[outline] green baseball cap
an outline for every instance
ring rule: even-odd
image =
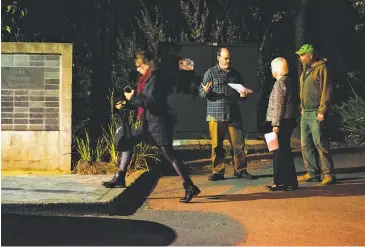
[[[313,54],[314,52],[314,47],[312,45],[308,44],[304,44],[299,50],[295,52],[296,54],[301,55],[306,54],[304,53],[309,53]]]

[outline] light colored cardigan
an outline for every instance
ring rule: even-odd
[[[271,121],[271,126],[280,126],[281,121],[284,119],[292,119],[298,117],[298,109],[294,102],[292,88],[292,83],[290,78],[285,75],[277,80],[274,85],[272,91],[270,95],[269,101],[266,118],[267,121]]]

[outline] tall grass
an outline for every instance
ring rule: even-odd
[[[115,132],[119,125],[118,121],[117,119],[113,117],[111,120],[110,124],[109,124],[107,129],[105,129],[103,128],[102,132],[105,145],[106,152],[109,156],[109,162],[115,164],[117,164],[118,160],[118,152],[115,137]]]
[[[92,160],[92,154],[90,144],[90,138],[88,133],[85,129],[84,132],[85,130],[85,139],[84,139],[80,137],[75,137],[76,149],[78,153],[81,160],[87,161],[87,162]]]
[[[133,156],[131,162],[132,165],[129,166],[130,170],[130,171],[141,170],[145,170],[149,171],[150,169],[150,165],[149,167],[148,161],[151,160],[159,162],[161,161],[159,157],[160,157],[161,153],[158,148],[158,147],[151,145],[148,144],[144,142],[139,142],[134,148]]]
[[[114,89],[113,89],[109,91],[109,94],[108,99],[110,106],[110,113],[111,117],[110,122],[107,129],[102,128],[102,135],[103,143],[105,147],[105,154],[107,154],[109,158],[109,162],[115,164],[117,164],[118,160],[118,152],[115,138],[115,134],[116,130],[120,124],[118,119],[114,114]]]
[[[97,162],[101,162],[103,157],[106,152],[105,143],[105,137],[104,139],[103,137],[98,139],[96,145],[95,150],[92,150],[92,155],[94,158],[96,163]]]

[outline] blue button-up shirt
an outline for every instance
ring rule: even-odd
[[[235,83],[244,85],[240,73],[232,68],[230,68],[226,71],[223,70],[217,65],[207,71],[204,76],[203,83],[205,85],[209,82],[213,82],[211,91],[206,94],[200,85],[200,96],[207,99],[207,121],[216,121],[220,122],[231,121],[241,121],[240,110],[238,105],[238,101],[240,98],[239,93],[230,87],[227,83]]]

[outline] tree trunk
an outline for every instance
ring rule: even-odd
[[[308,6],[309,0],[300,0],[299,4],[298,4],[295,12],[294,13],[294,31],[295,35],[294,39],[295,45],[296,50],[297,50],[302,46],[304,41],[305,27],[305,18],[306,10]],[[300,63],[298,60],[297,67],[298,76],[300,76],[302,68]]]
[[[267,76],[268,66],[267,60],[271,50],[270,42],[272,41],[272,22],[270,22],[266,28],[262,36],[262,40],[258,50],[257,72],[259,81],[259,86],[257,96],[257,100],[258,114],[257,119],[258,131],[261,132],[264,130],[262,128],[265,121],[266,112],[263,110],[267,108],[266,107],[268,102],[267,102],[266,98],[268,86],[268,80]]]
[[[296,9],[293,14],[294,16],[293,20],[294,22],[294,39],[296,51],[302,46],[304,42],[305,30],[306,12],[309,2],[309,0],[299,0],[298,4],[295,9]],[[298,82],[294,88],[292,90],[297,91],[298,99],[299,99],[300,88],[299,80],[302,70],[302,66],[299,60],[297,62],[297,74]],[[298,119],[298,124],[296,128],[294,129],[293,133],[293,137],[298,138],[300,138],[300,119]]]
[[[91,140],[94,142],[101,136],[102,128],[106,128],[110,119],[110,105],[108,98],[111,87],[111,75],[112,63],[111,46],[112,42],[116,42],[114,37],[115,33],[114,20],[114,13],[113,0],[94,0],[94,16],[95,22],[93,50],[92,78],[91,87],[91,101],[92,113],[90,119],[90,132]]]

